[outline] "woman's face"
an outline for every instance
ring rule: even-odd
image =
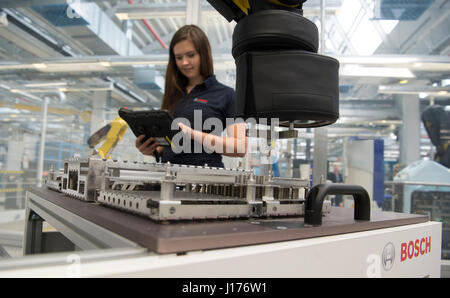
[[[200,71],[200,55],[196,50],[193,43],[189,40],[185,40],[178,42],[173,48],[176,64],[181,73],[188,78],[190,82],[194,80],[198,80],[201,76]]]

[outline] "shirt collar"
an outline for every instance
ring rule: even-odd
[[[212,86],[217,82],[216,77],[217,76],[213,75],[209,77],[208,77],[203,83],[206,88],[210,88]]]
[[[204,88],[208,89],[216,83],[217,83],[217,80],[215,75],[212,75],[203,81],[199,86],[206,87]],[[183,90],[185,94],[187,93],[186,89],[184,86]]]

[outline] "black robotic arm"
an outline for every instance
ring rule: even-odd
[[[223,16],[230,22],[234,20],[234,21],[238,22],[247,15],[251,14],[255,12],[263,10],[276,9],[293,11],[298,13],[303,14],[302,7],[303,3],[307,0],[208,0],[209,3]]]
[[[245,119],[254,118],[259,122],[259,118],[265,118],[269,124],[272,118],[276,118],[281,126],[308,127],[315,127],[333,124],[339,118],[339,85],[338,80],[339,64],[337,60],[330,57],[317,54],[319,46],[318,30],[315,24],[303,16],[303,3],[307,0],[207,0],[211,5],[229,21],[237,21],[232,38],[233,42],[232,53],[236,63],[236,115]]]

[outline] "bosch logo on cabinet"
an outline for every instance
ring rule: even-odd
[[[401,248],[400,261],[402,262],[406,262],[409,260],[414,259],[429,253],[431,252],[431,236],[427,236],[429,237],[424,237],[419,239],[409,240],[411,241],[401,243]]]
[[[410,233],[387,238],[382,241],[378,240],[379,242],[378,254],[371,254],[366,259],[368,266],[366,270],[367,277],[440,277],[440,249],[441,241],[440,234],[432,231],[423,231],[423,233]]]

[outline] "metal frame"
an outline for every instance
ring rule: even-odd
[[[26,197],[26,219],[23,246],[23,255],[42,253],[42,244],[43,236],[42,225],[44,221],[48,222],[51,226],[58,230],[61,234],[74,244],[77,249],[84,250],[130,247],[140,247],[135,243],[130,241],[114,233],[88,221],[28,191]]]

